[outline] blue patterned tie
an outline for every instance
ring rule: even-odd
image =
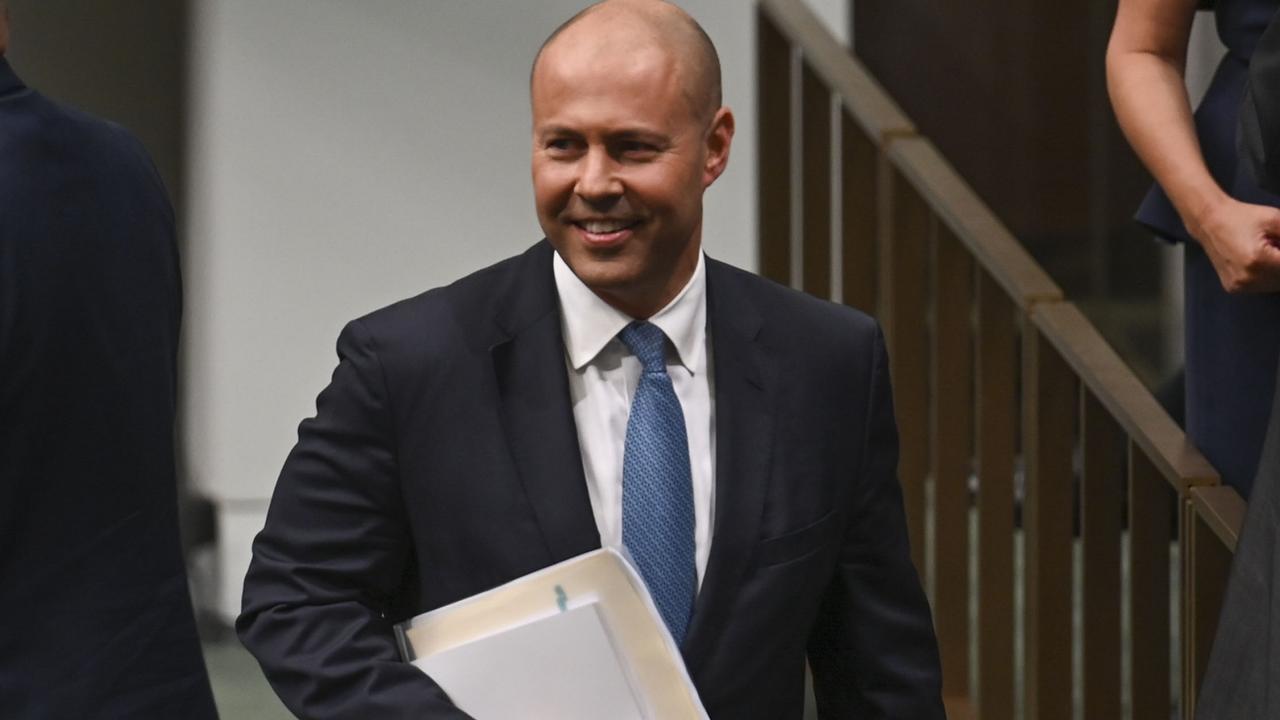
[[[696,590],[694,512],[689,452],[684,415],[666,368],[664,352],[666,338],[661,329],[646,322],[632,322],[618,336],[643,365],[643,371],[632,401],[625,441],[623,468],[623,543],[632,556],[655,601],[663,619],[678,644],[683,640],[688,626]]]

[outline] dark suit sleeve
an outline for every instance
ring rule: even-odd
[[[1280,193],[1280,13],[1276,13],[1259,39],[1249,61],[1248,75],[1239,109],[1236,133],[1238,161],[1245,172],[1259,187],[1272,193]]]
[[[255,540],[237,630],[245,646],[258,658],[269,681],[288,707],[301,718],[467,718],[425,674],[400,659],[388,613],[412,570],[412,549],[398,479],[394,422],[383,371],[373,338],[357,320],[346,327],[338,340],[339,363],[330,384],[317,399],[317,416],[301,423],[298,442],[286,461],[275,490],[265,527]]]
[[[899,719],[942,719],[940,665],[930,610],[911,559],[900,486],[896,476],[898,444],[883,338],[877,327],[872,345],[870,385],[862,465],[851,489],[848,523],[836,572],[824,598],[808,645],[819,715],[824,718]]]

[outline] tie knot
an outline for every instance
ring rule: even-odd
[[[666,337],[660,328],[647,322],[641,321],[636,321],[624,328],[619,334],[620,339],[641,362],[645,373],[653,373],[666,374],[665,355],[664,351]]]

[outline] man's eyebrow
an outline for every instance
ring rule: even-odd
[[[545,127],[535,128],[534,137],[582,137],[582,133],[568,126],[543,126]]]
[[[608,134],[612,138],[622,140],[643,140],[659,142],[666,142],[668,138],[667,134],[657,131],[638,128],[625,128]]]
[[[611,142],[622,141],[633,141],[638,140],[660,145],[668,145],[672,140],[667,133],[657,130],[632,127],[625,127],[614,130],[609,130],[604,133],[606,140]],[[582,132],[569,126],[556,124],[540,127],[535,129],[535,137],[539,138],[556,137],[569,137],[580,138],[584,136]]]
[[[580,132],[567,126],[559,125],[549,125],[537,128],[536,133],[540,137],[552,135],[566,135],[581,136]]]

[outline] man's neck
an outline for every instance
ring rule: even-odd
[[[672,302],[684,289],[692,279],[702,253],[699,241],[695,242],[684,252],[674,270],[661,285],[650,288],[643,288],[636,292],[628,293],[613,293],[606,289],[591,288],[593,292],[606,303],[636,320],[646,320]]]

